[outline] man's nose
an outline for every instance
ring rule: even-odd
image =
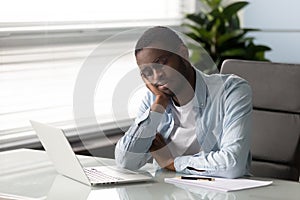
[[[164,75],[164,71],[160,68],[155,68],[157,69],[153,69],[153,78],[154,82],[157,82],[161,80],[162,78],[163,80]]]

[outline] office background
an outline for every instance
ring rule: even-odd
[[[125,3],[115,2],[119,7],[110,7],[102,1],[90,1],[91,4],[97,2],[89,15],[77,15],[78,12],[82,12],[84,8],[73,13],[71,9],[66,13],[62,9],[72,8],[70,0],[63,3],[36,4],[38,1],[31,0],[29,5],[36,8],[41,7],[40,13],[42,17],[38,23],[27,23],[33,19],[35,15],[21,15],[22,9],[28,8],[28,4],[22,2],[17,11],[12,12],[17,1],[11,1],[7,5],[10,9],[1,5],[0,40],[0,89],[1,93],[0,124],[0,151],[23,147],[39,148],[40,144],[31,128],[28,120],[33,119],[63,127],[72,127],[72,101],[74,85],[78,71],[86,58],[100,43],[109,37],[137,26],[166,25],[178,28],[182,22],[183,14],[195,11],[201,6],[198,1],[193,0],[185,1],[157,1],[153,2],[129,1]],[[256,37],[256,42],[270,46],[273,50],[267,53],[267,58],[275,62],[300,63],[300,59],[298,55],[300,43],[300,15],[297,9],[300,5],[299,1],[295,0],[281,1],[263,0],[249,0],[250,4],[240,13],[243,26],[249,28],[260,28],[261,32],[250,33]],[[104,97],[98,92],[95,96],[95,112],[105,118],[104,123],[106,128],[115,139],[111,140],[117,141],[120,131],[112,122],[111,110],[107,103],[111,99]],[[114,49],[131,44],[135,39],[134,34],[117,44],[107,43],[100,55],[115,57]],[[96,145],[93,139],[89,137],[91,148],[103,146],[100,155],[112,156],[112,148],[100,142]],[[128,104],[135,105],[131,109],[131,114],[135,111],[141,92],[137,93]],[[103,16],[97,16],[98,8],[110,18],[106,21],[97,20]],[[122,124],[125,130],[133,119],[123,119]],[[5,14],[14,13],[16,18],[12,20],[5,18]],[[84,150],[79,142],[73,146],[79,152]],[[118,65],[133,67],[130,63],[121,60]],[[71,140],[75,141],[79,139],[70,131],[69,135]],[[107,77],[115,77],[118,67]],[[62,16],[68,16],[65,20],[55,15],[56,11]],[[85,16],[80,23],[74,23],[81,16]],[[146,20],[135,20],[143,14]],[[57,23],[51,23],[50,20],[57,20]],[[13,20],[23,22],[16,24]],[[81,5],[75,3],[78,9]],[[127,18],[122,17],[129,13]]]
[[[263,43],[269,45],[272,49],[272,51],[267,53],[267,58],[274,62],[295,63],[300,63],[300,59],[298,53],[300,49],[300,15],[297,9],[300,5],[300,2],[296,0],[289,0],[285,1],[275,0],[276,1],[268,0],[249,0],[249,5],[244,9],[243,18],[244,27],[251,28],[258,28],[262,30],[253,34],[256,38],[256,42]]]

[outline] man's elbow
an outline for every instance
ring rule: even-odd
[[[225,178],[233,179],[242,177],[243,175],[244,177],[244,170],[242,170],[239,168],[233,168],[229,170],[225,173]]]
[[[243,167],[236,162],[234,164],[227,166],[227,167],[222,176],[222,177],[227,178],[233,179],[238,178],[239,178],[245,175],[245,171],[246,169],[247,168]]]
[[[247,174],[247,166],[248,158],[247,153],[244,157],[244,154],[230,153],[228,154],[230,156],[228,157],[227,162],[223,163],[225,164],[223,169],[221,173],[222,174],[221,176],[225,178],[236,179],[234,178],[239,178]],[[247,152],[246,150],[245,152]]]
[[[127,169],[132,170],[138,170],[141,166],[142,168],[143,163],[141,161],[144,159],[140,156],[134,155],[136,153],[125,152],[121,152],[117,150],[115,152],[115,160],[116,164],[118,167]]]
[[[116,156],[116,164],[118,167],[127,169],[131,170],[135,170],[139,169],[139,165],[138,167],[135,163],[128,159],[122,158],[117,158]]]
[[[117,166],[121,168],[131,169],[133,168],[132,163],[133,162],[131,162],[126,158],[126,156],[127,158],[126,153],[122,152],[121,150],[116,148],[115,151],[115,161]]]
[[[127,162],[129,161],[125,160],[121,162],[117,161],[116,160],[116,165],[121,168],[123,168],[131,170],[138,170],[139,168],[138,166],[134,165],[132,165],[132,162]]]

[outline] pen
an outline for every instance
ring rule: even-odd
[[[200,180],[209,181],[213,181],[216,179],[207,177],[202,177],[188,176],[182,176],[178,178],[181,178],[179,179],[193,180]]]

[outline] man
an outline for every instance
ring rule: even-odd
[[[136,60],[140,70],[142,78],[149,90],[142,102],[136,120],[116,145],[115,154],[117,165],[134,170],[143,166],[152,156],[156,164],[163,168],[183,173],[234,178],[248,174],[251,159],[250,152],[250,124],[252,108],[251,98],[251,89],[245,80],[233,75],[206,75],[194,68],[188,60],[188,50],[184,43],[174,31],[166,27],[154,27],[147,30],[137,42],[135,50]]]

